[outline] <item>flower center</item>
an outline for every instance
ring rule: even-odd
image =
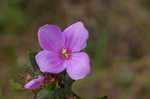
[[[70,55],[70,54],[67,50],[63,48],[60,55],[63,59],[68,59]]]

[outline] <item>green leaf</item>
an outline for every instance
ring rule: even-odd
[[[38,52],[30,52],[29,55],[30,62],[33,67],[34,70],[37,70],[38,68],[38,66],[36,62],[35,57],[37,53]]]
[[[15,91],[20,90],[22,87],[23,86],[19,83],[15,82],[12,80],[10,80],[10,87]]]
[[[108,99],[108,97],[106,96],[102,96],[104,97],[99,97],[96,99]]]
[[[63,88],[59,88],[55,89],[55,95],[56,99],[64,99],[66,95],[66,90]]]
[[[45,86],[45,88],[52,90],[54,90],[56,86],[56,83],[55,82],[51,82],[51,83]]]
[[[75,80],[73,80],[69,77],[67,73],[65,75],[65,86],[68,87],[72,87],[72,83],[73,84]]]
[[[63,72],[60,74],[58,79],[62,82],[60,83],[63,84],[65,88],[68,87],[70,87],[71,88],[74,81],[75,80],[72,80],[66,72],[65,70],[64,72]]]
[[[54,91],[52,90],[46,89],[44,89],[40,91],[37,95],[37,99],[54,99]]]
[[[55,90],[55,95],[56,99],[66,99],[66,97],[70,97],[72,95],[72,91],[70,89],[66,88],[58,88],[56,89]]]

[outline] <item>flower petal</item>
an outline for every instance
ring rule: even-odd
[[[43,49],[55,52],[63,48],[64,44],[64,39],[63,34],[58,26],[53,25],[49,25],[47,24],[41,27],[40,28],[38,32],[38,37],[40,45]]]
[[[65,47],[68,48],[68,49],[73,51],[73,52],[82,50],[83,49],[86,47],[86,43],[88,38],[88,32],[86,28],[84,26],[82,22],[78,22],[76,23],[75,23],[70,26],[64,30],[65,42]]]
[[[67,67],[67,72],[72,79],[77,80],[81,79],[87,76],[90,72],[90,63],[89,58],[87,54],[83,52],[79,52],[81,53],[73,53],[68,61],[65,62],[65,65],[67,65],[66,69]]]
[[[45,50],[40,52],[36,55],[36,60],[38,65],[39,65],[40,70],[44,73],[55,73],[53,74],[58,73],[59,73],[63,71],[65,68],[62,64],[64,63],[62,59],[60,58],[59,54],[58,54],[48,51]]]
[[[27,83],[24,87],[24,88],[32,90],[40,87],[43,83],[44,77],[40,77],[36,79],[34,79],[32,80]]]

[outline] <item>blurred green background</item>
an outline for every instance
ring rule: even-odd
[[[11,89],[9,82],[13,79],[17,79],[19,73],[21,68],[25,66],[25,64],[29,64],[28,53],[31,51],[40,51],[40,47],[38,43],[37,36],[37,32],[39,27],[45,24],[54,24],[62,27],[62,30],[73,23],[79,21],[83,21],[85,25],[89,31],[89,38],[87,47],[85,50],[89,55],[91,59],[92,72],[89,76],[82,80],[77,81],[73,86],[73,90],[78,94],[85,99],[93,99],[98,96],[102,96],[107,95],[109,99],[150,99],[150,32],[150,0],[0,0],[0,79],[0,99],[31,99],[32,95],[30,91],[18,91],[16,92]]]

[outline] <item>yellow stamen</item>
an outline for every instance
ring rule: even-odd
[[[66,49],[62,49],[61,54],[60,56],[64,59],[68,59],[70,55],[70,54]]]
[[[64,49],[62,50],[62,54],[64,54],[68,52],[66,51],[68,50]]]

